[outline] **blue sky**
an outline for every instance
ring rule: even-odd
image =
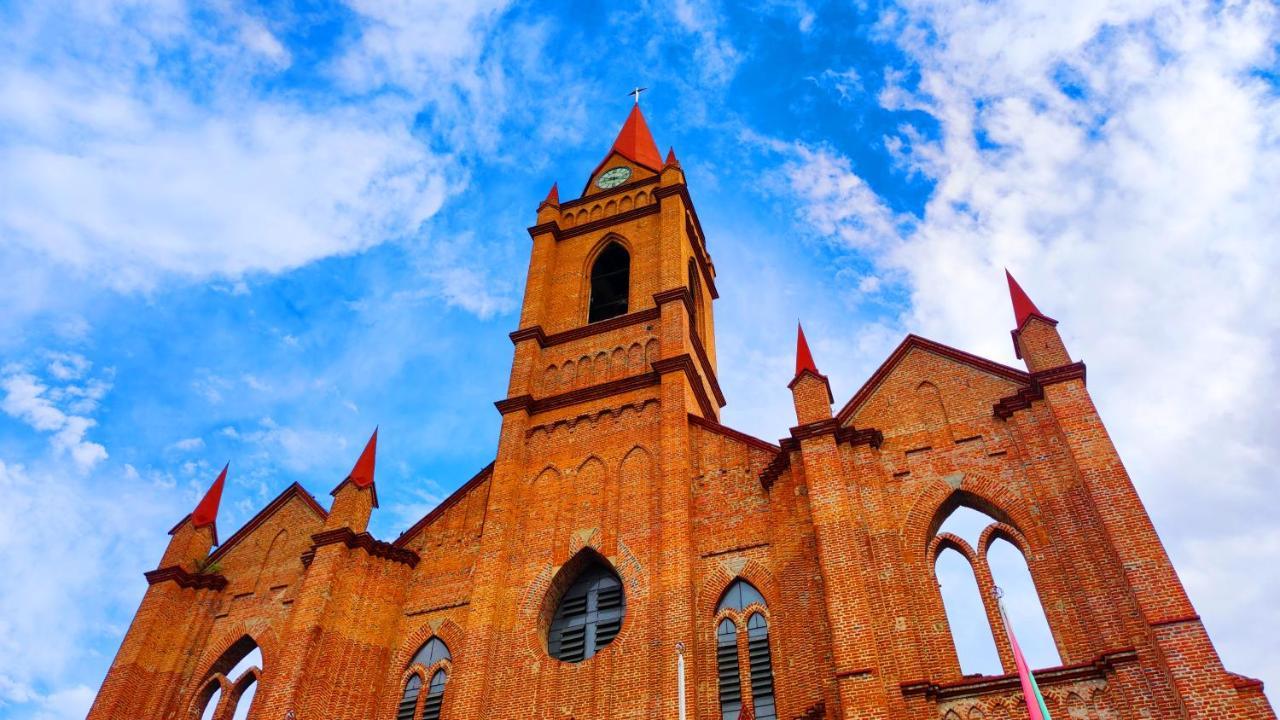
[[[168,536],[227,459],[232,469],[219,524],[225,537],[293,480],[322,498],[346,473],[373,427],[380,424],[378,537],[393,538],[492,458],[511,350],[536,204],[555,180],[569,198],[606,151],[628,109],[627,89],[647,85],[644,108],[659,146],[679,154],[718,269],[717,336],[727,424],[775,439],[793,422],[787,390],[796,317],[803,319],[817,359],[843,403],[908,331],[1013,364],[1002,268],[1008,265],[1089,366],[1090,388],[1192,596],[1232,670],[1280,683],[1277,491],[1280,321],[1276,292],[1280,124],[1276,53],[1280,12],[1273,2],[1086,1],[1055,9],[1031,2],[705,2],[571,3],[320,1],[268,3],[103,0],[0,5],[0,400],[0,703],[2,718],[83,718]]]

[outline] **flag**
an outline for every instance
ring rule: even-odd
[[[1030,720],[1051,720],[1050,716],[1041,693],[1034,677],[1030,671],[1024,658],[1002,601],[997,596],[997,601],[1002,620],[1014,655],[1015,662]]]

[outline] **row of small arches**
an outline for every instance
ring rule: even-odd
[[[634,208],[650,204],[651,196],[643,190],[634,195],[625,195],[621,198],[603,203],[597,203],[589,209],[584,208],[575,212],[570,211],[562,213],[562,224],[566,228],[629,211]]]
[[[1071,691],[1060,701],[1051,695],[1045,695],[1046,704],[1051,710],[1052,717],[1057,718],[1064,717],[1068,720],[1087,720],[1100,717],[1111,717],[1110,711],[1100,699],[1097,692],[1089,693],[1092,697],[1088,701],[1079,693]],[[978,706],[970,707],[967,711],[951,709],[945,713],[942,720],[985,720],[989,717],[1006,717],[1006,713],[1010,708],[997,706],[988,708],[992,711],[990,715]],[[1025,714],[1025,710],[1020,707],[1015,707],[1012,712]],[[1061,714],[1065,710],[1065,716]]]
[[[642,346],[638,341],[627,347],[618,346],[610,352],[600,351],[593,356],[583,355],[576,360],[568,359],[559,364],[552,364],[544,371],[541,386],[542,394],[549,395],[640,373],[659,357],[659,342],[651,338]]]

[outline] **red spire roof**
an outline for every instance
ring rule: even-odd
[[[553,182],[553,184],[546,198],[544,199],[543,204],[559,205],[558,184]]]
[[[674,152],[673,147],[669,147],[669,150],[665,162],[666,165],[678,165],[679,163]]]
[[[357,487],[366,488],[372,486],[374,481],[375,462],[377,438],[377,427],[371,437],[348,477]]]
[[[661,170],[662,158],[637,102],[633,107],[615,141],[610,152],[617,152],[632,161],[656,171]]]
[[[1006,274],[1011,298],[1015,315],[1016,325],[1020,328],[1030,315],[1045,317],[1039,310],[1006,268]]]
[[[199,528],[215,524],[216,519],[229,465],[229,462],[223,469],[213,484],[191,514],[192,527]]]
[[[798,331],[796,358],[796,376],[799,376],[803,371],[808,370],[816,374],[820,374],[817,369],[801,326],[798,322],[797,327]]]

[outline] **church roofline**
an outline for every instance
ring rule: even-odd
[[[688,419],[691,424],[770,453],[776,455],[782,451],[780,446],[724,425],[712,419],[704,418],[689,412]]]
[[[837,414],[836,419],[841,426],[847,424],[859,408],[870,396],[903,358],[913,349],[918,349],[936,354],[988,373],[1022,384],[1030,384],[1031,375],[1025,371],[1001,364],[938,342],[909,333],[905,338]]]
[[[391,543],[394,547],[403,548],[415,537],[429,526],[446,511],[467,495],[482,482],[490,477],[494,468],[494,462],[491,462],[413,525],[402,533],[396,540]]]
[[[315,498],[298,483],[294,482],[232,535],[210,555],[207,561],[211,563],[221,558],[241,541],[269,519],[273,515],[295,497],[299,498],[322,519],[328,518],[328,512],[317,502]]]

